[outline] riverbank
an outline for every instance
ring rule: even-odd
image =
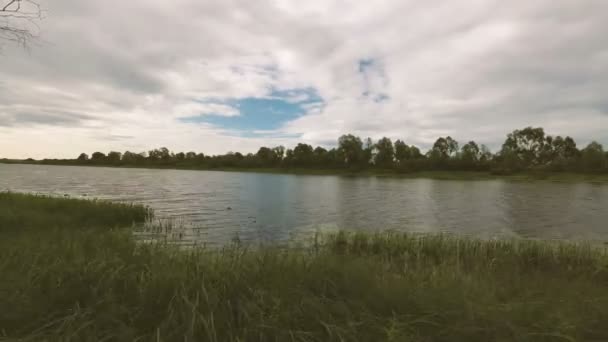
[[[525,182],[534,181],[565,182],[575,182],[608,183],[608,173],[583,173],[561,172],[524,172],[509,174],[498,174],[489,172],[471,171],[429,171],[407,172],[391,169],[365,169],[361,170],[341,169],[282,168],[200,168],[187,166],[136,165],[100,165],[88,164],[84,165],[60,163],[18,161],[14,160],[0,160],[0,164],[37,165],[95,167],[146,169],[180,170],[197,171],[236,172],[299,175],[311,175],[326,176],[331,175],[349,177],[386,177],[408,179],[422,178],[440,180],[470,180],[474,181],[483,180],[500,180]]]
[[[604,249],[582,244],[535,241],[485,241],[440,235],[376,234],[339,234],[317,237],[308,247],[246,246],[236,243],[221,249],[178,250],[172,246],[136,243],[129,229],[133,223],[141,223],[149,217],[150,211],[142,206],[0,193],[0,339],[97,341],[102,340],[131,341],[496,341],[567,341],[608,339],[608,289],[608,256]]]

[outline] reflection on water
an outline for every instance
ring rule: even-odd
[[[357,230],[380,230],[387,229],[422,232],[451,232],[483,237],[522,237],[608,240],[608,186],[584,183],[572,183],[481,181],[452,181],[366,177],[304,176],[248,173],[44,166],[0,164],[0,190],[48,193],[149,204],[160,218],[179,218],[197,228],[191,238],[212,243],[223,243],[238,235],[240,239],[248,241],[281,241],[318,231],[342,229]]]

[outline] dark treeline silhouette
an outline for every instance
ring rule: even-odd
[[[514,131],[508,135],[500,150],[494,154],[484,145],[480,145],[473,141],[461,145],[451,137],[439,137],[429,151],[422,153],[418,147],[408,144],[401,140],[392,141],[385,137],[374,143],[370,138],[364,140],[351,134],[340,136],[337,148],[327,149],[300,143],[292,149],[286,149],[282,146],[274,147],[262,147],[255,153],[244,154],[237,152],[211,156],[193,152],[185,152],[174,153],[163,147],[142,153],[112,151],[107,154],[95,152],[89,156],[84,153],[72,160],[55,160],[45,159],[39,163],[52,164],[182,168],[194,169],[265,168],[288,169],[292,168],[313,169],[346,169],[354,171],[373,169],[393,170],[401,172],[434,171],[438,170],[455,171],[482,171],[504,174],[529,171],[608,172],[608,155],[599,143],[593,142],[580,150],[572,138],[546,135],[542,128],[527,127],[523,129]]]

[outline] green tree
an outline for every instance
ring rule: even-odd
[[[606,160],[604,151],[602,145],[594,141],[582,150],[582,164],[585,170],[594,172],[604,170],[606,167]]]
[[[394,150],[395,158],[400,164],[409,159],[410,159],[410,149],[408,145],[406,144],[401,140],[396,140],[394,144]]]
[[[553,170],[562,170],[576,163],[580,153],[574,141],[571,137],[562,138],[561,136],[557,136],[554,138],[548,135],[545,139],[545,143],[542,150],[541,160],[541,164],[550,166]]]
[[[161,147],[160,149],[155,149],[148,152],[148,159],[152,160],[157,161],[161,160],[166,161],[170,160],[172,156],[170,151],[165,147]]]
[[[342,160],[340,154],[336,148],[331,148],[333,149],[328,150],[326,154],[325,160],[326,160],[328,165],[332,167],[341,166],[343,165],[343,158]]]
[[[444,160],[448,159],[455,154],[458,150],[458,142],[449,136],[447,137],[441,137],[437,139],[432,148],[430,155],[433,159]]]
[[[545,134],[543,128],[536,128],[528,127],[521,130],[516,130],[509,134],[501,149],[501,154],[510,159],[513,159],[512,164],[517,163],[523,167],[536,166],[543,163],[542,156],[544,151],[546,151],[545,145],[546,143]]]
[[[489,148],[485,145],[483,143],[480,147],[480,160],[482,163],[486,163],[492,160],[493,159],[493,155]]]
[[[120,152],[112,151],[110,152],[109,152],[106,159],[111,163],[118,163],[120,162],[122,157],[122,153]]]
[[[313,156],[314,158],[313,150],[312,146],[304,143],[300,143],[293,149],[293,164],[301,167],[312,166],[313,162]]]
[[[365,139],[363,151],[363,157],[360,163],[360,166],[365,167],[369,165],[375,158],[374,151],[375,153],[375,146],[372,139],[369,137]]]
[[[473,141],[470,141],[461,148],[460,158],[462,167],[466,169],[475,169],[477,170],[489,167],[488,163],[491,159],[491,153],[485,144],[480,146]]]
[[[318,166],[328,166],[331,162],[328,158],[328,152],[325,148],[318,146],[313,151],[313,163]]]
[[[481,158],[481,150],[479,146],[473,141],[469,141],[468,143],[462,146],[461,151],[461,157],[463,161],[472,165],[476,164]]]
[[[291,149],[286,149],[285,154],[285,156],[283,162],[285,165],[290,166],[293,164],[294,155],[294,151]]]
[[[262,166],[273,166],[277,158],[275,153],[271,148],[265,147],[261,147],[256,154],[256,156],[260,162]]]
[[[131,151],[125,151],[122,156],[122,162],[128,165],[131,164],[136,164],[144,160],[145,160],[145,156],[143,154],[130,152]]]
[[[276,159],[276,163],[277,163],[283,160],[285,153],[285,147],[283,146],[278,146],[273,148],[273,151]]]
[[[363,144],[360,138],[355,136],[351,134],[340,136],[338,143],[338,147],[337,151],[343,164],[350,167],[361,164],[364,158],[363,153]]]
[[[94,152],[91,156],[91,160],[96,161],[101,161],[105,160],[106,156],[104,153],[100,152]]]
[[[561,136],[557,136],[552,142],[553,148],[555,154],[555,158],[565,159],[566,160],[570,160],[574,159],[578,157],[580,153],[575,142],[571,137],[567,136],[566,138],[562,138]]]
[[[78,157],[77,160],[83,162],[83,161],[87,161],[89,160],[89,156],[85,153],[81,153]]]
[[[423,155],[418,147],[413,145],[411,145],[409,146],[410,154],[409,152],[410,157],[409,158],[413,160],[423,158]]]
[[[375,164],[382,167],[389,167],[393,165],[395,156],[393,144],[391,140],[386,137],[381,138],[375,145],[376,151],[375,160]]]

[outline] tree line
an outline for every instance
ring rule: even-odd
[[[608,154],[598,142],[592,142],[580,150],[572,137],[546,135],[543,128],[526,127],[509,133],[500,150],[493,154],[486,146],[470,141],[462,145],[450,136],[437,138],[431,149],[424,153],[416,146],[408,144],[401,140],[394,141],[385,137],[375,142],[368,138],[364,140],[352,134],[343,135],[338,139],[337,147],[328,149],[299,142],[292,150],[282,146],[272,147],[260,147],[256,153],[243,154],[238,152],[231,152],[221,155],[206,155],[202,153],[190,152],[173,153],[165,147],[142,153],[112,151],[108,153],[95,152],[90,155],[83,153],[73,160],[43,160],[42,163],[81,165],[132,166],[137,167],[166,167],[204,169],[239,168],[279,168],[346,169],[354,171],[372,169],[391,169],[400,172],[432,171],[436,170],[459,171],[487,171],[506,174],[534,170],[545,171],[608,172]]]

